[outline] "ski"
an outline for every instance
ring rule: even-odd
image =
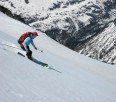
[[[50,70],[60,73],[63,73],[57,70],[51,66],[50,66],[46,63],[40,61],[34,58],[33,57],[31,61],[37,64],[43,66],[41,67],[45,67]],[[20,52],[16,53],[23,57],[25,57],[25,55]]]
[[[24,57],[25,57],[25,55],[19,52],[16,53],[20,55]]]
[[[48,67],[48,64],[40,61],[34,58],[32,58],[32,61],[35,62],[35,63],[40,65],[44,67]]]
[[[39,61],[36,59],[34,57],[32,61],[40,65],[49,69],[50,70],[57,71],[55,72],[61,73],[63,73],[57,70],[51,66],[50,66],[46,63]]]

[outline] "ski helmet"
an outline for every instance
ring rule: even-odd
[[[36,32],[32,32],[32,33],[34,37],[38,36],[38,33]]]

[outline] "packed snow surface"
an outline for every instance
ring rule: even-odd
[[[40,61],[47,63],[54,68],[63,73],[59,73],[53,70],[49,70],[47,67],[43,67],[17,54],[16,53],[17,48],[12,48],[2,44],[7,44],[19,48],[17,41],[21,34],[27,31],[35,31],[35,30],[28,26],[18,21],[12,19],[1,13],[0,14],[0,102],[116,102],[116,65],[110,65],[94,60],[82,55],[75,52],[59,44],[50,38],[45,34],[44,33],[38,32],[39,35],[34,41],[38,49],[43,50],[43,53],[38,50],[35,50],[31,45],[30,48],[32,49],[33,53],[33,57]]]

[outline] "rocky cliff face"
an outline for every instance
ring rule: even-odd
[[[33,6],[30,4],[29,0],[21,0],[23,4],[24,5],[18,5],[18,3],[16,3],[21,1],[17,0],[17,2],[12,1],[14,0],[1,0],[0,3],[1,7],[5,7],[4,8],[9,10],[12,14],[13,15],[17,15],[19,16],[19,20],[45,33],[60,43],[78,52],[101,61],[109,63],[116,63],[115,52],[116,52],[115,45],[115,31],[116,11],[116,1],[114,0],[58,0],[52,3],[52,4],[47,10],[39,11]],[[31,9],[29,8],[33,8],[33,12]],[[7,5],[9,4],[10,6]]]
[[[95,59],[111,64],[115,64],[116,62],[116,26],[114,21],[113,21],[108,24],[106,26],[103,32],[93,37],[87,41],[82,44],[78,45],[77,46],[76,48],[75,46],[75,50],[78,51],[78,52],[88,56]]]

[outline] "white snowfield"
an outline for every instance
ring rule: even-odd
[[[3,41],[6,44],[13,45],[11,46],[19,47],[18,43],[17,42],[18,39],[21,34],[27,31],[35,31],[35,30],[28,26],[20,22],[8,17],[0,12],[0,102],[116,102],[116,65],[109,65],[89,58],[79,54],[59,44],[50,38],[45,34],[40,32],[38,32],[39,36],[34,40],[36,45],[38,49],[43,50],[43,54],[42,52],[35,50],[31,45],[31,48],[33,52],[33,57],[39,60],[40,61],[45,62],[52,66],[57,70],[61,71],[63,73],[59,73],[55,71],[47,69],[46,67],[43,67],[15,53],[17,49],[3,45]]]

